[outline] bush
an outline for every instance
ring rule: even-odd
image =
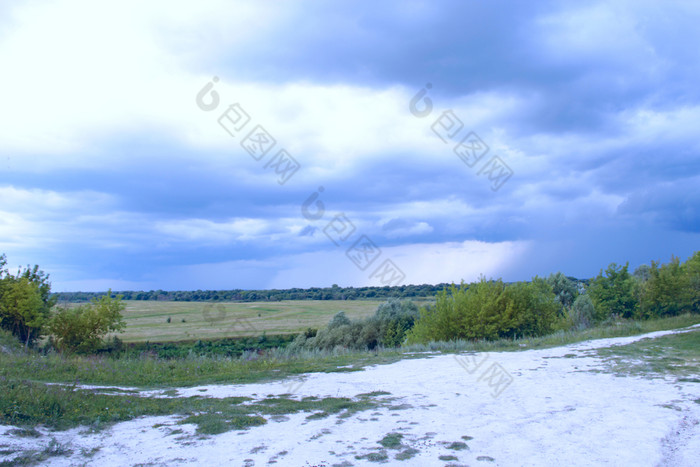
[[[37,265],[32,268],[20,269],[16,275],[9,274],[4,268],[6,261],[5,255],[0,255],[0,327],[9,331],[27,347],[35,342],[42,335],[44,326],[56,299],[51,297],[49,275],[40,270]]]
[[[588,294],[578,295],[571,308],[568,310],[567,321],[568,329],[582,330],[590,327],[593,325],[595,317],[595,308],[592,300]]]
[[[682,265],[678,257],[672,257],[669,263],[661,265],[654,261],[645,270],[646,274],[643,279],[639,279],[637,288],[639,299],[638,316],[645,319],[660,317],[674,316],[687,312],[692,312],[696,313],[700,311],[700,252],[697,252]]]
[[[106,295],[97,299],[93,299],[91,303],[77,306],[72,308],[65,307],[60,309],[52,316],[48,326],[49,330],[52,335],[54,344],[60,351],[69,352],[90,353],[95,352],[102,346],[104,337],[108,332],[122,331],[125,326],[121,313],[125,307],[121,300],[121,296],[112,299],[110,290]]]
[[[547,282],[551,287],[555,295],[557,300],[561,305],[561,312],[571,307],[578,294],[576,283],[568,278],[562,272],[557,272],[556,274],[552,274],[548,277]]]
[[[408,334],[408,343],[427,343],[431,341],[448,341],[458,339],[483,339],[514,338],[518,336],[540,336],[552,331],[557,318],[557,313],[560,307],[551,288],[543,279],[535,278],[529,283],[517,283],[507,286],[501,281],[487,281],[483,278],[478,282],[458,287],[453,286],[439,293],[434,310],[421,312],[419,321]]]
[[[391,299],[385,303],[380,305],[374,315],[363,320],[352,321],[341,311],[334,315],[327,327],[317,331],[310,329],[298,335],[289,347],[290,351],[306,349],[332,350],[338,348],[359,350],[374,349],[379,346],[390,347],[398,347],[404,342],[407,331],[411,329],[419,316],[419,308],[409,300]]]
[[[616,317],[631,318],[636,314],[637,300],[634,291],[634,281],[628,271],[628,264],[621,266],[611,263],[606,270],[604,275],[602,269],[599,274],[592,282],[588,290],[595,307],[596,314],[595,318],[597,322]]]

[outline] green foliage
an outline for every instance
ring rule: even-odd
[[[20,269],[16,275],[9,274],[5,267],[7,263],[6,255],[0,255],[0,327],[9,331],[27,347],[35,342],[41,335],[51,310],[56,300],[51,297],[50,290],[49,276],[42,271],[36,265],[32,268]]]
[[[682,266],[682,270],[685,277],[685,283],[686,287],[685,294],[685,304],[690,312],[695,313],[700,313],[700,251],[697,251]]]
[[[593,325],[595,318],[595,308],[591,297],[587,294],[582,294],[577,297],[572,306],[568,311],[567,316],[567,324],[569,329],[580,330],[587,329]]]
[[[240,301],[244,302],[259,301],[304,300],[354,300],[373,299],[378,300],[394,298],[403,299],[408,299],[416,297],[431,297],[449,284],[445,284],[429,285],[431,284],[413,285],[352,287],[341,287],[335,286],[323,288],[315,287],[304,289],[297,288],[287,289],[259,290],[244,290],[240,289],[226,290],[168,291],[161,290],[141,291],[125,291],[119,293],[127,300],[174,301]],[[55,295],[63,302],[86,302],[102,294],[89,292],[63,292]]]
[[[422,310],[419,321],[408,334],[408,343],[426,343],[432,341],[448,341],[458,339],[483,339],[514,338],[519,335],[538,336],[552,331],[556,320],[557,313],[560,307],[551,288],[545,280],[536,277],[529,283],[520,282],[506,286],[502,281],[488,281],[483,278],[478,282],[467,285],[463,284],[458,288],[454,285],[438,294],[434,310]]]
[[[575,282],[568,278],[562,272],[557,272],[556,274],[552,274],[548,277],[547,282],[551,287],[556,297],[557,301],[561,304],[562,308],[561,307],[562,312],[566,309],[570,308],[573,304],[578,295],[577,286]]]
[[[670,263],[661,265],[653,260],[648,270],[648,279],[640,283],[638,287],[639,299],[639,307],[638,312],[640,317],[647,318],[665,316],[675,316],[688,307],[685,299],[686,279],[681,268],[679,258],[672,257]]]
[[[89,304],[80,305],[72,308],[66,307],[60,308],[51,318],[48,327],[57,348],[62,351],[69,352],[89,353],[94,352],[103,345],[103,338],[110,332],[120,332],[126,327],[121,314],[125,307],[121,300],[121,296],[111,297],[111,289],[106,295],[95,299]]]
[[[681,265],[679,258],[673,256],[669,263],[660,265],[658,262],[652,261],[650,266],[642,265],[635,272],[635,276],[639,278],[637,282],[637,292],[639,300],[638,316],[644,319],[677,315],[686,312],[700,313],[700,252],[697,252]],[[647,267],[638,276],[636,272],[642,270],[642,266]]]
[[[10,331],[17,337],[24,341],[26,346],[39,335],[46,318],[43,312],[43,305],[38,287],[24,278],[11,281],[3,287],[2,297],[0,301],[0,323],[2,327]]]
[[[291,350],[313,349],[322,350],[330,350],[338,348],[361,350],[374,349],[379,346],[390,347],[399,347],[405,339],[407,331],[411,329],[419,316],[419,309],[413,302],[406,300],[391,299],[380,305],[374,315],[363,320],[352,321],[341,311],[334,316],[326,327],[318,331],[312,330],[300,334],[290,346]]]
[[[594,304],[596,313],[595,316],[596,321],[602,321],[608,319],[617,317],[628,318],[635,316],[637,307],[637,300],[634,290],[634,281],[628,270],[628,263],[623,266],[619,266],[615,263],[611,263],[606,270],[604,275],[602,270],[596,278],[592,281],[588,291]]]
[[[341,312],[336,313],[329,323],[327,327],[329,330],[341,327],[350,325],[351,323],[350,319],[347,317],[343,311],[339,311]]]

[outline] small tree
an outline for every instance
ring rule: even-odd
[[[110,332],[121,332],[126,327],[121,313],[125,308],[120,295],[113,298],[110,289],[107,294],[97,299],[93,299],[90,303],[70,308],[66,307],[61,308],[52,316],[48,327],[58,349],[65,352],[75,352],[86,353],[95,352],[103,343],[103,338]]]
[[[3,287],[2,296],[0,300],[0,324],[4,328],[9,330],[17,337],[24,342],[26,348],[40,335],[47,318],[38,286],[23,277],[18,280],[7,280]]]
[[[578,330],[585,329],[593,325],[595,314],[595,308],[593,302],[588,294],[583,294],[578,296],[571,307],[568,312],[568,322],[571,328]]]
[[[9,274],[5,267],[7,263],[6,257],[3,253],[0,257],[0,327],[10,331],[20,340],[24,343],[25,347],[30,345],[42,335],[43,329],[56,299],[51,297],[49,275],[40,270],[37,265],[32,268],[20,269],[16,275]]]
[[[631,318],[636,312],[637,301],[634,292],[634,282],[628,270],[629,265],[619,266],[615,263],[611,263],[606,270],[604,275],[602,269],[599,275],[590,283],[589,292],[595,306],[596,314],[596,320],[601,321],[614,316],[620,316],[624,318]]]
[[[557,272],[556,274],[552,274],[547,278],[547,282],[551,287],[555,295],[557,300],[561,305],[561,313],[565,309],[570,308],[573,304],[578,294],[577,289],[577,284],[568,278],[561,272]]]

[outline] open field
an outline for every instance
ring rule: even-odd
[[[275,302],[215,302],[143,301],[125,301],[126,309],[123,314],[127,324],[126,331],[118,336],[125,342],[163,342],[230,337],[259,336],[264,332],[269,335],[278,334],[295,334],[310,328],[323,328],[337,312],[342,311],[351,319],[358,319],[372,315],[384,300],[291,300]],[[413,300],[420,305],[432,301],[429,299]]]

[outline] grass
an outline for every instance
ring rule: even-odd
[[[118,336],[125,342],[164,342],[231,337],[258,336],[264,332],[270,335],[296,334],[310,328],[323,328],[337,312],[344,311],[349,318],[358,319],[372,315],[384,300],[291,300],[275,302],[219,302],[213,303],[195,302],[155,301],[125,301],[126,308],[123,314],[127,325],[126,332]]]
[[[607,363],[609,371],[622,375],[643,375],[654,377],[674,376],[680,381],[700,382],[700,328],[687,332],[664,336],[653,339],[646,339],[626,345],[610,347],[596,350],[597,355]]]
[[[52,438],[46,447],[42,451],[34,450],[30,450],[24,451],[10,460],[0,462],[0,466],[36,465],[37,464],[45,461],[52,457],[63,456],[70,456],[73,451],[62,445]]]
[[[135,357],[115,359],[97,356],[79,356],[65,357],[58,355],[41,356],[35,353],[15,352],[10,353],[0,352],[0,377],[11,379],[26,379],[29,375],[34,381],[157,388],[222,383],[234,383],[239,384],[269,381],[310,372],[327,372],[358,371],[367,365],[388,364],[402,359],[425,357],[418,352],[432,351],[451,352],[476,351],[512,351],[552,347],[598,338],[627,336],[661,330],[682,328],[700,322],[700,315],[686,315],[678,317],[639,322],[633,321],[599,327],[583,331],[559,332],[549,336],[513,340],[483,341],[453,341],[410,346],[397,349],[380,349],[376,351],[305,351],[290,355],[284,350],[271,350],[264,357],[256,354],[244,354],[241,358],[227,357],[194,357],[166,360],[144,357]]]
[[[324,418],[333,415],[347,417],[359,412],[373,409],[388,404],[388,400],[377,400],[373,395],[359,395],[354,398],[338,397],[319,398],[309,397],[298,400],[281,396],[255,401],[248,397],[208,398],[197,396],[182,398],[162,398],[127,395],[101,394],[93,390],[21,381],[2,380],[0,384],[0,423],[21,427],[31,427],[41,424],[53,429],[63,430],[78,426],[87,426],[99,430],[116,422],[129,420],[146,415],[150,416],[178,414],[185,416],[179,423],[184,424],[192,423],[197,425],[197,432],[201,434],[218,434],[226,431],[243,429],[267,423],[266,416],[307,412],[309,420]],[[18,436],[33,436],[28,429],[14,434]]]
[[[390,433],[385,435],[382,439],[378,441],[379,444],[388,449],[398,449],[402,447],[401,441],[403,437],[403,434],[397,433]]]
[[[468,449],[468,447],[466,443],[462,442],[453,442],[446,446],[447,449],[454,450],[463,450]]]

